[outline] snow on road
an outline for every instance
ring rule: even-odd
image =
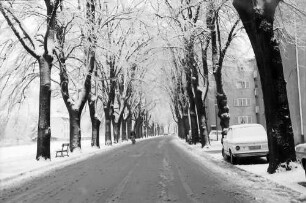
[[[2,190],[0,201],[5,202],[25,202],[38,203],[43,202],[47,203],[60,202],[125,202],[130,203],[139,202],[143,203],[160,202],[175,202],[179,203],[194,202],[213,202],[217,203],[226,201],[231,202],[254,202],[254,197],[250,194],[243,191],[243,188],[232,181],[228,181],[221,177],[216,179],[217,174],[205,167],[200,167],[199,163],[189,158],[188,154],[179,148],[172,144],[171,140],[176,138],[168,136],[166,136],[139,142],[135,145],[127,145],[105,153],[98,154],[80,162],[61,168],[49,173],[33,179],[10,189]]]
[[[165,150],[165,145],[169,146],[167,142],[169,141],[183,151],[187,152],[191,158],[204,165],[210,164],[209,170],[222,174],[231,179],[235,179],[244,186],[246,191],[259,197],[258,202],[263,194],[265,194],[266,202],[271,202],[275,201],[284,202],[296,202],[306,200],[306,190],[302,183],[306,185],[304,171],[299,164],[293,164],[294,168],[290,171],[283,171],[281,170],[276,173],[271,175],[266,172],[267,164],[264,159],[259,159],[254,161],[239,163],[239,165],[233,166],[224,160],[220,153],[221,147],[220,142],[212,142],[209,148],[202,149],[199,145],[190,145],[179,139],[175,137],[169,139],[162,139],[157,143],[156,148],[158,156],[161,150]],[[90,147],[90,140],[84,140],[82,143],[82,151],[78,153],[73,153],[68,157],[54,158],[56,150],[60,148],[62,142],[52,142],[51,147],[52,161],[35,161],[36,145],[31,145],[4,147],[0,147],[0,180],[1,188],[8,188],[13,187],[37,177],[50,173],[53,171],[86,159],[96,154],[102,154],[111,150],[130,144],[130,142],[123,142],[110,147],[104,146],[99,149]],[[159,195],[163,203],[164,202],[177,200],[177,197],[172,195],[170,185],[176,181],[174,176],[176,173],[176,179],[179,179],[183,189],[188,194],[188,201],[195,202],[194,194],[181,170],[180,165],[174,168],[173,161],[167,156],[162,159],[162,166],[159,172],[159,186],[160,190]],[[126,187],[132,180],[135,175],[131,170],[121,181],[121,183],[117,185],[114,193],[106,202],[120,202],[119,199],[123,194]],[[143,153],[135,153],[128,156],[135,158],[143,157]],[[138,142],[143,140],[136,140]]]
[[[55,158],[56,150],[62,149],[61,148],[62,143],[69,141],[55,141],[51,142],[51,161],[49,160],[45,161],[45,160],[36,161],[36,144],[23,145],[0,147],[0,183],[1,187],[10,187],[38,176],[56,169],[61,168],[86,159],[91,156],[109,151],[125,145],[130,144],[130,142],[121,142],[117,144],[110,146],[101,145],[101,148],[91,147],[91,140],[81,140],[82,150],[74,153],[69,153],[69,157],[59,157]]]

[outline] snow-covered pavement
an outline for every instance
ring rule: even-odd
[[[130,143],[126,141],[110,146],[101,145],[101,148],[91,147],[91,140],[82,140],[81,142],[82,150],[71,154],[69,152],[69,157],[59,157],[55,158],[56,149],[57,150],[61,149],[61,144],[69,141],[55,141],[51,142],[51,160],[45,161],[36,161],[36,143],[25,145],[10,146],[4,147],[0,147],[0,183],[1,187],[5,187],[17,184],[26,180],[30,178],[47,172],[52,170],[72,164],[85,159],[95,154],[102,153],[107,151],[112,150]]]
[[[285,168],[280,168],[275,174],[271,174],[267,173],[268,164],[265,158],[254,158],[252,159],[244,159],[239,162],[235,167],[237,167],[241,169],[259,176],[263,177],[281,185],[282,185],[300,193],[301,193],[301,199],[306,201],[306,181],[305,172],[300,164],[296,163],[290,163],[292,168],[290,171],[286,171]],[[202,149],[200,144],[194,145],[189,145],[183,141],[182,142],[186,148],[194,154],[201,156],[206,156],[208,155],[218,162],[226,162],[222,156],[221,152],[222,146],[221,141],[212,141],[209,146]]]
[[[117,150],[109,150],[105,153],[97,154],[79,162],[42,174],[14,187],[1,189],[0,202],[29,202],[33,203],[74,202],[149,202],[175,202],[179,203],[194,202],[205,202],[218,203],[222,202],[269,203],[279,202],[284,203],[300,203],[300,193],[281,186],[266,179],[239,169],[226,162],[217,161],[210,157],[202,150],[204,156],[194,153],[193,147],[173,136],[160,136],[153,139],[148,139],[132,144],[110,147]]]
[[[102,145],[100,149],[90,147],[90,140],[82,140],[82,151],[72,154],[68,157],[63,157],[55,158],[55,151],[61,148],[61,144],[65,141],[55,141],[51,143],[51,151],[52,161],[35,161],[36,148],[36,144],[5,147],[0,147],[0,184],[1,188],[10,187],[42,174],[44,174],[59,168],[84,160],[93,155],[106,152],[131,143],[132,142],[122,142],[109,147]],[[270,180],[300,193],[301,193],[300,200],[306,200],[306,187],[306,183],[305,172],[299,164],[295,163],[291,163],[292,167],[292,171],[280,170],[273,174],[269,174],[266,172],[268,165],[265,159],[241,160],[236,167],[246,171]],[[174,140],[193,154],[201,156],[210,157],[217,162],[226,162],[221,155],[221,143],[216,141],[211,143],[209,147],[202,149],[200,145],[189,145],[182,140],[176,139]],[[230,166],[227,170],[231,170]]]

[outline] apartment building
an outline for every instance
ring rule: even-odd
[[[304,41],[299,40],[299,44],[293,44],[289,42],[283,42],[281,48],[282,60],[283,64],[285,81],[287,82],[287,92],[289,104],[290,114],[294,136],[295,144],[304,143],[306,140],[305,134],[306,124],[306,93],[305,95],[306,79],[306,36],[304,36]]]
[[[226,63],[223,68],[222,74],[224,90],[227,96],[228,100],[228,104],[230,111],[230,125],[233,125],[247,123],[259,123],[266,127],[265,121],[264,108],[261,86],[259,75],[257,71],[257,68],[255,59],[250,59],[242,62],[232,63]],[[219,120],[216,116],[218,111],[216,103],[215,93],[215,82],[211,80],[208,99],[207,98],[207,103],[208,119],[209,127],[214,128],[220,129]]]

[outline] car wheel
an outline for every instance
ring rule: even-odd
[[[269,162],[269,154],[267,154],[266,157],[268,164]]]
[[[231,164],[235,165],[236,163],[236,159],[231,152],[230,150],[230,160]]]

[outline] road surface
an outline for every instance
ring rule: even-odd
[[[46,203],[63,202],[125,202],[130,203],[163,202],[180,202],[184,203],[203,202],[269,202],[268,199],[264,198],[265,194],[261,186],[243,183],[243,177],[238,178],[228,174],[224,174],[218,170],[214,170],[212,166],[213,162],[201,163],[192,157],[186,150],[182,150],[174,141],[176,138],[169,136],[164,136],[138,142],[134,145],[130,144],[101,154],[95,155],[87,160],[53,171],[44,176],[35,178],[15,188],[3,190],[1,195],[0,202],[27,202],[31,203],[40,202]],[[258,193],[264,196],[258,198]],[[272,193],[268,189],[266,193]]]

